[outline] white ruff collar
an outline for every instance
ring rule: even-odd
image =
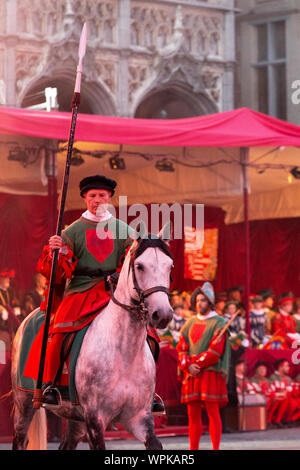
[[[279,308],[279,312],[284,316],[290,316],[290,314],[280,309]]]
[[[97,216],[93,214],[88,210],[81,215],[84,217],[84,218],[94,222],[101,222],[110,219],[112,216],[112,214],[107,210],[102,214],[99,216]]]
[[[197,318],[200,320],[205,320],[213,317],[218,315],[217,312],[213,311],[211,311],[206,315],[197,314]]]

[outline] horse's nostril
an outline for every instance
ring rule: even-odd
[[[170,320],[168,319],[164,319],[166,318],[162,319],[161,319],[158,324],[157,327],[158,329],[162,329],[166,328]]]
[[[158,311],[154,311],[156,312],[153,312],[152,316],[152,320],[154,321],[158,321],[160,316],[159,315]]]

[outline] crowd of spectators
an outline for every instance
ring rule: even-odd
[[[27,316],[27,315],[40,306],[46,285],[46,281],[45,277],[38,273],[35,274],[32,281],[32,287],[23,295],[20,294],[16,288],[14,281],[15,275],[14,270],[1,269],[0,274],[0,340],[4,342],[6,351],[10,351],[13,339],[18,327]]]
[[[274,371],[270,374],[270,363],[263,361],[258,361],[255,366],[254,374],[249,377],[245,376],[245,361],[242,359],[238,360],[235,367],[237,390],[239,401],[240,403],[265,404],[267,411],[267,423],[268,427],[276,427],[278,428],[300,426],[300,374],[298,374],[292,379],[290,375],[290,366],[289,361],[285,358],[280,358],[275,363]]]
[[[271,289],[266,289],[262,290],[256,294],[251,295],[249,301],[249,315],[250,337],[246,334],[247,329],[246,322],[246,310],[242,300],[243,287],[238,286],[216,294],[215,309],[218,314],[222,316],[228,321],[234,316],[229,328],[230,334],[230,341],[234,344],[238,345],[242,343],[250,346],[256,349],[285,349],[291,347],[294,341],[300,340],[300,298],[295,298],[291,292],[282,293],[276,300]],[[191,309],[190,301],[192,292],[180,292],[174,289],[171,293],[171,304],[174,310],[174,318],[165,330],[159,332],[162,340],[162,346],[164,346],[166,341],[177,343],[180,329],[188,318],[196,313]]]

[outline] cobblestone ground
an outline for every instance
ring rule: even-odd
[[[271,430],[256,432],[249,432],[226,434],[222,436],[221,450],[300,450],[300,428]],[[165,450],[188,450],[188,440],[187,436],[175,436],[173,437],[166,437],[160,438]],[[109,440],[107,443],[107,450],[144,450],[144,446],[136,440]],[[211,450],[211,442],[208,434],[204,434],[201,440],[200,449],[207,450]],[[48,446],[49,451],[58,449],[58,444],[50,442]],[[0,444],[0,450],[6,450],[11,449],[11,444]],[[88,445],[84,443],[78,444],[78,450],[88,450]]]

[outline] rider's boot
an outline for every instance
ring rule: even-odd
[[[162,415],[166,414],[165,407],[163,402],[161,398],[156,394],[155,393],[153,397],[152,408],[152,414],[157,415]]]
[[[49,382],[45,384],[43,388],[43,403],[45,404],[58,405],[58,395],[56,387],[50,382]]]

